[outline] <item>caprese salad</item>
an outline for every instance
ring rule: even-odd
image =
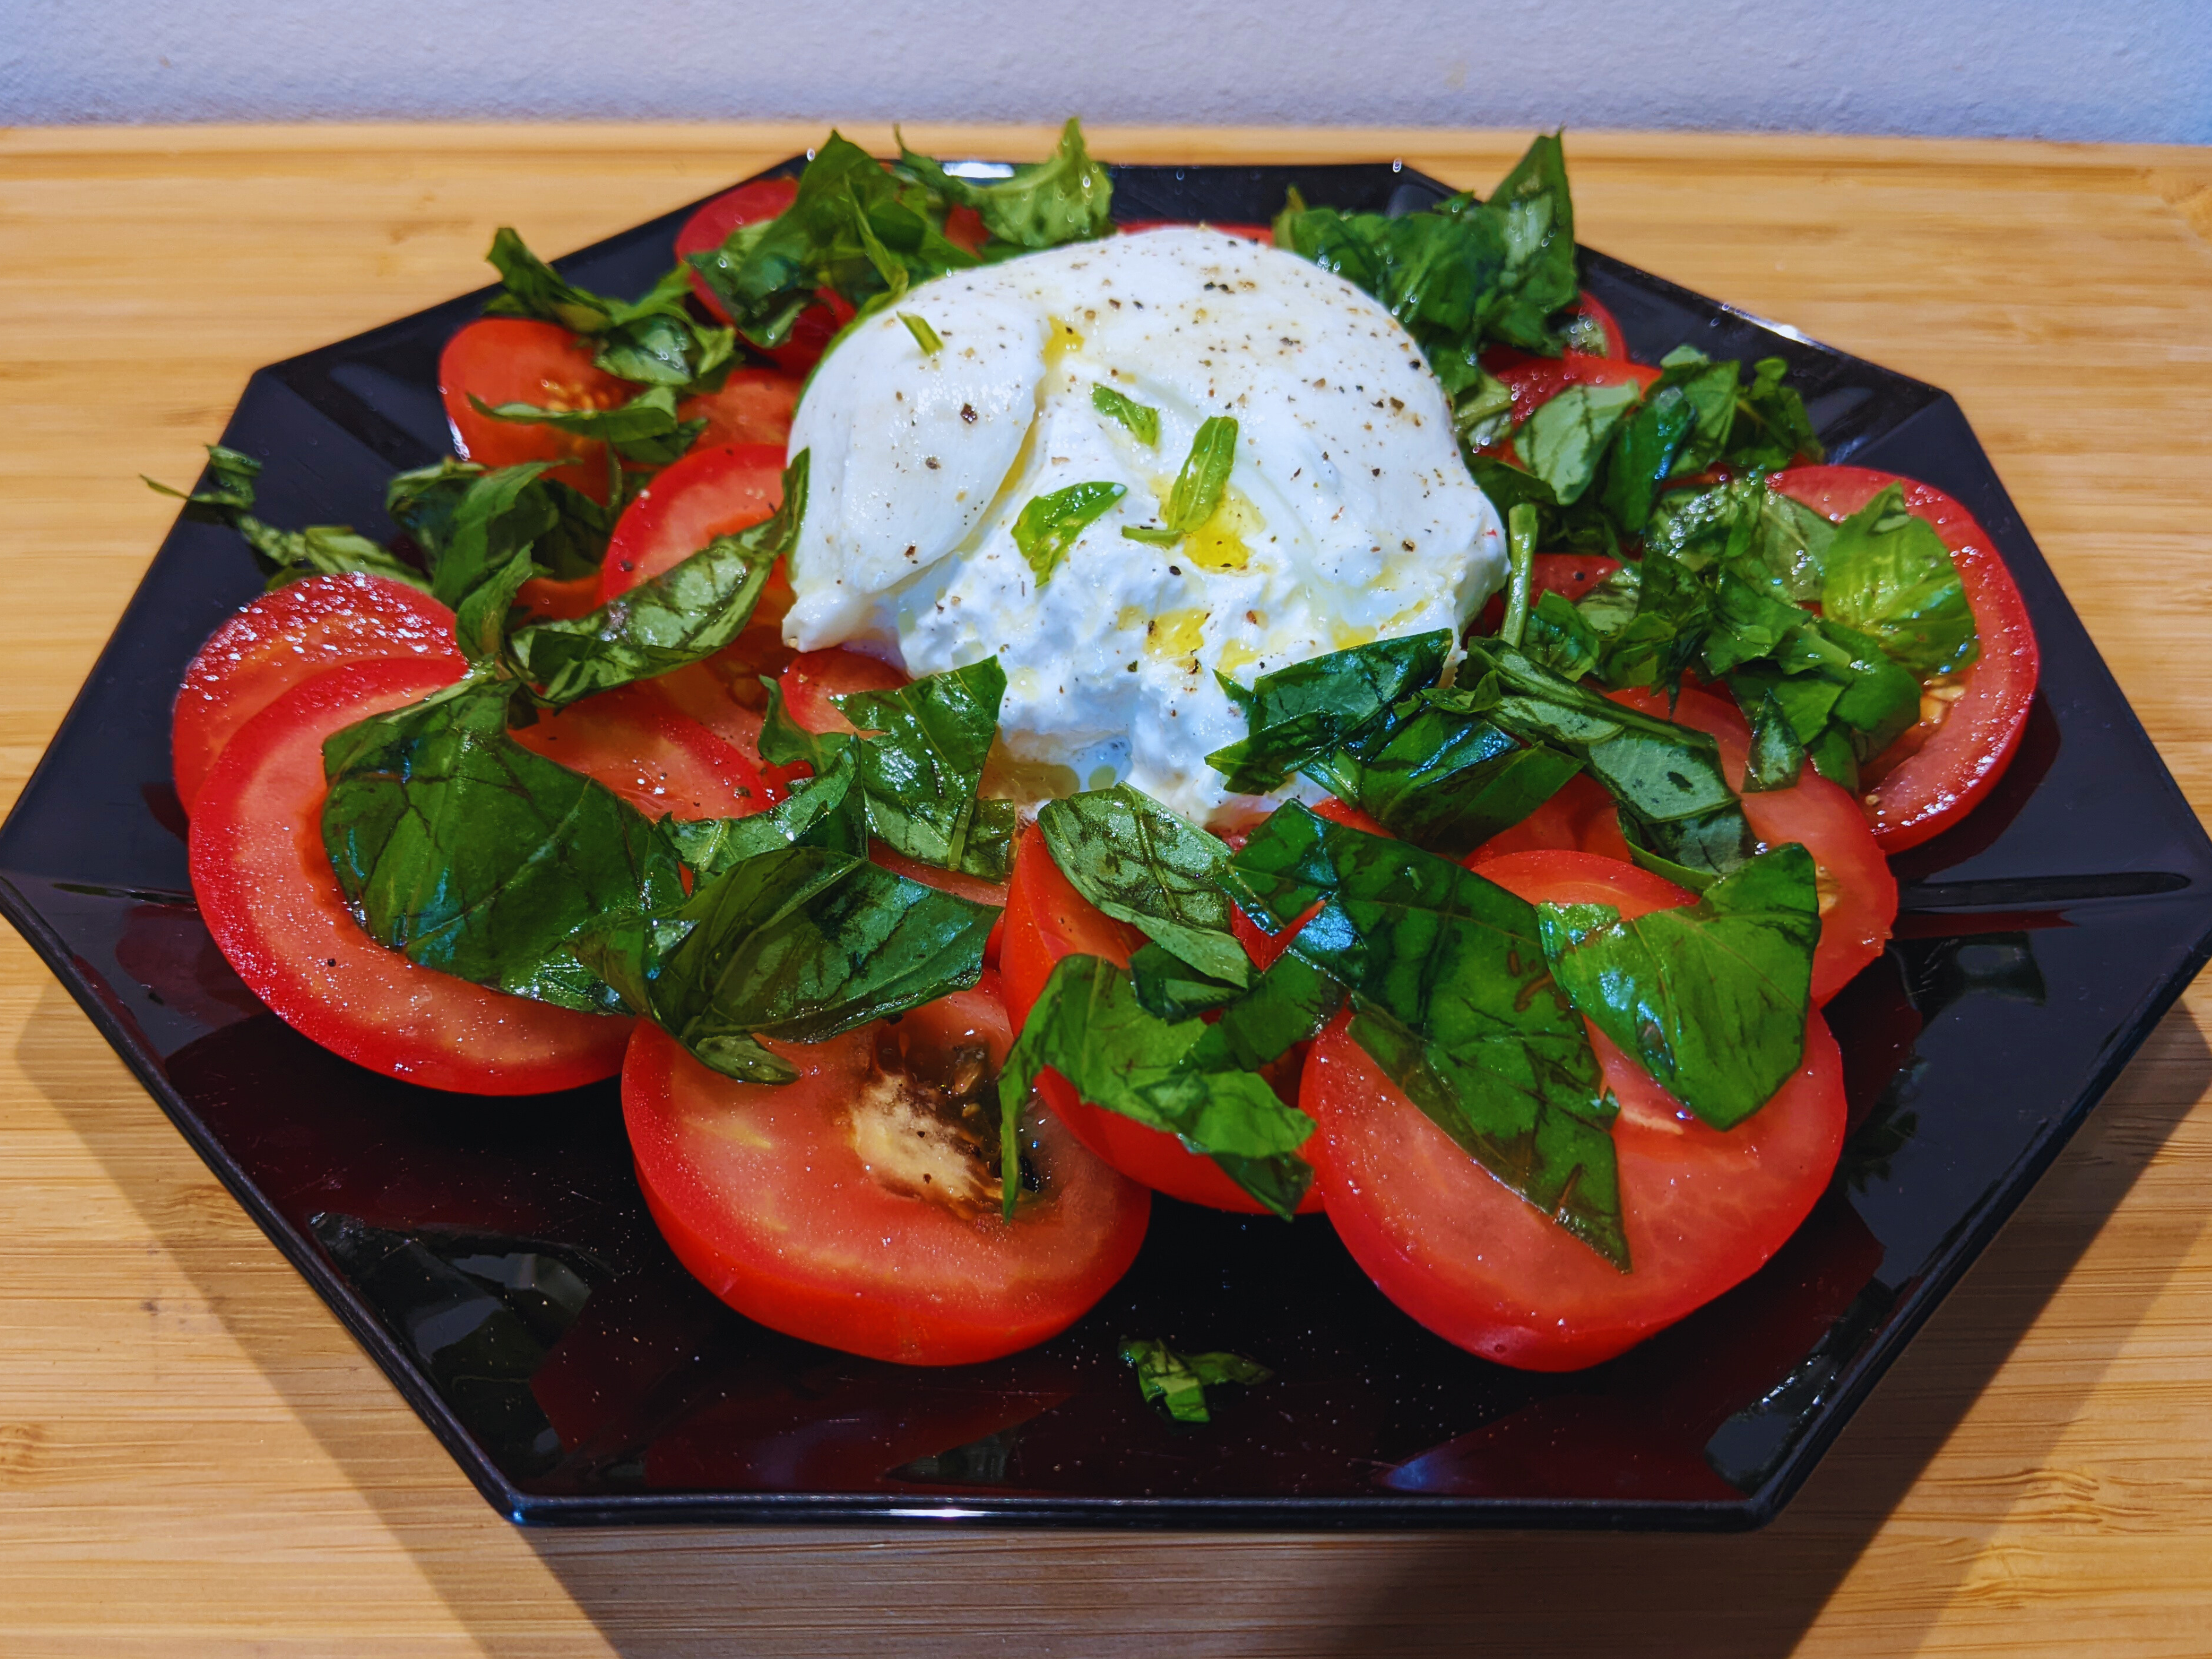
[[[694,216],[667,276],[636,300],[580,290],[501,230],[498,295],[441,361],[455,454],[392,480],[390,544],[332,526],[281,531],[254,516],[254,461],[220,447],[186,511],[235,525],[270,576],[193,661],[175,708],[174,765],[203,916],[236,971],[278,1017],[358,1064],[443,1091],[557,1091],[616,1075],[643,1194],[678,1258],[730,1306],[784,1333],[918,1364],[978,1361],[1048,1338],[1092,1307],[1136,1255],[1152,1194],[1253,1213],[1323,1212],[1383,1295],[1452,1342],[1508,1364],[1556,1370],[1609,1358],[1748,1276],[1792,1233],[1832,1176],[1845,1128],[1841,1064],[1820,1007],[1883,948],[1898,898],[1885,857],[1956,822],[2005,769],[2038,672],[2025,607],[1987,535],[1937,490],[1824,459],[1783,363],[1714,362],[1686,346],[1644,364],[1579,282],[1560,142],[1541,137],[1495,191],[1389,218],[1287,201],[1272,227],[1115,224],[1109,180],[1071,122],[1051,160],[1014,168],[873,158],[834,133],[799,176],[748,183]],[[1138,1343],[1177,1400],[1249,1362]]]

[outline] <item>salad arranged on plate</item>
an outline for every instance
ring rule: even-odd
[[[502,287],[440,364],[456,454],[390,483],[391,544],[333,526],[283,531],[254,516],[256,462],[220,447],[186,511],[235,525],[270,571],[269,590],[216,630],[179,691],[173,748],[202,915],[237,973],[280,1018],[354,1062],[441,1091],[523,1095],[619,1077],[642,1193],[678,1259],[729,1305],[779,1331],[917,1364],[976,1362],[1049,1338],[1092,1307],[1135,1258],[1153,1194],[1257,1214],[1322,1213],[1384,1296],[1451,1342],[1510,1365],[1562,1370],[1612,1357],[1749,1276],[1791,1235],[1831,1179],[1846,1127],[1841,1060],[1820,1007],[1882,950],[1898,902],[1887,859],[1970,812],[2018,745],[2038,668],[2024,605],[1988,538],[1955,501],[1911,479],[1828,464],[1782,362],[1713,362],[1686,343],[1645,364],[1579,283],[1561,143],[1540,137],[1495,191],[1392,217],[1286,201],[1272,227],[1115,223],[1109,181],[1071,121],[1049,161],[1017,167],[872,157],[833,133],[798,177],[756,179],[699,210],[666,276],[639,298],[578,289],[503,228],[490,251]],[[1178,1356],[1147,1339],[1127,1345],[1152,1395],[1201,1415],[1204,1385],[1265,1375],[1237,1355]]]

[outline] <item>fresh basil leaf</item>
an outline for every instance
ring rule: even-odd
[[[1813,428],[1799,392],[1784,384],[1788,364],[1778,356],[1759,360],[1753,366],[1753,382],[1740,392],[1727,458],[1737,466],[1777,471],[1800,459],[1818,463],[1826,454]]]
[[[1246,987],[1218,980],[1191,966],[1167,948],[1149,940],[1131,954],[1129,967],[1134,995],[1146,1011],[1170,1023],[1184,1020],[1220,1007],[1243,995]]]
[[[1808,613],[1737,576],[1732,568],[1723,568],[1709,586],[1711,602],[1702,649],[1704,672],[1708,678],[1719,678],[1744,663],[1778,655],[1810,622]]]
[[[1503,442],[1510,434],[1513,426],[1511,387],[1478,366],[1470,382],[1452,395],[1452,412],[1455,432],[1465,455],[1472,457],[1480,451]]]
[[[488,258],[501,276],[502,291],[486,305],[486,314],[520,316],[550,321],[596,340],[595,367],[635,383],[714,390],[734,355],[734,337],[731,330],[696,321],[686,303],[691,291],[689,268],[679,265],[659,278],[646,295],[635,302],[599,295],[570,283],[531,251],[511,227],[497,230]]]
[[[1508,644],[1518,647],[1522,643],[1527,621],[1540,520],[1538,509],[1530,503],[1516,503],[1507,512],[1509,574],[1504,610],[1498,636]]]
[[[1085,898],[1111,918],[1139,927],[1147,937],[1215,981],[1242,988],[1249,980],[1249,958],[1232,933],[1228,897],[1220,884],[1230,856],[1227,845],[1126,783],[1044,804],[1037,824],[1056,865]]]
[[[663,834],[702,881],[710,880],[746,859],[793,845],[816,846],[863,857],[867,854],[868,835],[865,807],[849,750],[842,750],[823,773],[793,780],[787,798],[764,811],[738,818],[683,821],[669,818],[662,821]]]
[[[705,1064],[728,1074],[763,1080],[757,1039],[816,1042],[974,985],[981,974],[983,945],[999,911],[894,874],[857,856],[823,847],[795,844],[745,859],[699,888],[673,915],[690,926],[679,942],[648,964],[645,974],[653,1017]]]
[[[1699,410],[1683,388],[1662,381],[1653,386],[1623,425],[1605,454],[1599,498],[1601,507],[1623,531],[1638,530],[1646,524],[1662,482],[1669,476],[1698,422]]]
[[[1120,1358],[1135,1368],[1141,1395],[1149,1403],[1158,1406],[1175,1421],[1201,1424],[1212,1421],[1206,1389],[1228,1384],[1255,1385],[1269,1381],[1273,1372],[1241,1356],[1223,1351],[1183,1355],[1155,1340],[1127,1338],[1120,1346]]]
[[[1540,135],[1492,195],[1486,206],[1502,218],[1505,253],[1504,283],[1508,297],[1488,325],[1491,336],[1522,349],[1549,354],[1558,349],[1558,337],[1548,324],[1551,315],[1577,300],[1573,212],[1560,134]]]
[[[1820,599],[1828,551],[1835,538],[1835,527],[1825,517],[1770,485],[1759,492],[1757,523],[1746,554],[1731,561],[1732,568],[1747,580],[1764,580],[1774,596],[1799,604]]]
[[[917,346],[925,356],[933,356],[943,349],[943,341],[931,325],[917,313],[902,311],[896,314],[915,340]]]
[[[1526,744],[1484,717],[1410,699],[1391,710],[1386,719],[1303,769],[1304,775],[1376,819],[1395,836],[1424,848],[1456,858],[1529,816],[1581,768],[1576,757],[1543,744]]]
[[[1602,644],[1596,629],[1577,604],[1555,590],[1548,590],[1540,596],[1530,614],[1520,643],[1528,656],[1568,679],[1579,679],[1595,668]]]
[[[1607,906],[1540,906],[1544,950],[1558,983],[1594,1024],[1702,1121],[1721,1129],[1731,1128],[1765,1104],[1790,1078],[1802,1059],[1813,957],[1820,931],[1814,860],[1804,848],[1793,842],[1758,855],[1686,907],[1652,911],[1631,921]]]
[[[1905,507],[1901,486],[1892,484],[1838,527],[1826,556],[1820,599],[1825,617],[1875,640],[1891,658],[1924,678],[1955,672],[1974,660],[1979,648],[1972,612],[1950,551],[1933,526]]]
[[[486,314],[520,316],[554,322],[575,332],[590,335],[606,331],[623,307],[622,303],[573,286],[531,251],[513,227],[498,228],[486,259],[500,272],[503,290],[485,306]]]
[[[1752,722],[1752,734],[1742,789],[1745,793],[1768,792],[1792,787],[1799,781],[1806,758],[1802,741],[1797,734],[1789,709],[1781,698],[1769,691],[1759,696],[1753,705],[1744,711]],[[1732,682],[1730,687],[1741,696],[1743,690]]]
[[[1631,849],[1664,862],[1671,878],[1696,887],[1741,866],[1755,844],[1740,804],[1722,771],[1717,744],[1708,736],[1628,708],[1547,670],[1511,648],[1477,638],[1468,640],[1469,662],[1496,674],[1499,695],[1487,718],[1528,744],[1547,744],[1577,757],[1614,798]],[[1447,692],[1433,699],[1449,708],[1457,696]]]
[[[219,524],[234,530],[246,540],[266,574],[269,590],[309,575],[361,573],[377,574],[421,589],[429,586],[422,573],[371,540],[343,526],[310,526],[298,532],[280,532],[252,514],[261,462],[221,445],[207,446],[211,487],[186,494],[142,476],[142,481],[157,493],[185,501],[183,516],[194,522]]]
[[[1056,1071],[1085,1102],[1180,1138],[1191,1152],[1212,1158],[1249,1194],[1279,1215],[1291,1215],[1312,1178],[1312,1170],[1297,1154],[1316,1127],[1310,1116],[1281,1103],[1264,1079],[1244,1070],[1202,1070],[1184,1062],[1210,1028],[1196,1018],[1170,1024],[1147,1012],[1138,1000],[1129,973],[1098,958],[1075,954],[1055,964],[1013,1046],[1000,1080],[1003,1142],[1011,1143],[1014,1126],[1042,1069]],[[1006,1182],[1010,1207],[1014,1183]]]
[[[680,868],[674,853],[642,815],[599,784],[522,747],[506,734],[509,689],[467,682],[455,691],[345,729],[325,743],[329,791],[320,817],[322,838],[344,898],[369,937],[422,966],[513,994],[579,1009],[616,1012],[622,1000],[568,951],[570,938],[603,921],[681,903]]]
[[[717,537],[696,553],[581,617],[538,621],[515,631],[507,647],[518,674],[538,688],[536,696],[547,707],[561,708],[596,692],[669,672],[712,655],[729,645],[746,626],[775,562],[790,553],[804,516],[809,486],[810,452],[802,451],[784,471],[781,502],[775,514],[744,530]]]
[[[1124,527],[1121,534],[1130,538],[1166,545],[1203,526],[1217,510],[1234,465],[1239,426],[1232,416],[1208,416],[1198,428],[1188,453],[1160,513],[1160,526]]]
[[[854,755],[872,832],[897,851],[926,863],[995,881],[1006,879],[1011,870],[1017,811],[1012,802],[976,797],[982,769],[994,738],[1006,683],[1003,668],[994,656],[963,668],[920,678],[894,691],[849,693],[831,701],[866,736]]]
[[[1636,564],[1625,563],[1600,581],[1576,605],[1578,616],[1602,646],[1619,635],[1637,615],[1640,604],[1641,568]]]
[[[1550,977],[1534,908],[1455,861],[1327,822],[1294,804],[1277,811],[1231,860],[1231,876],[1257,917],[1279,929],[1320,905],[1287,950],[1347,988],[1355,1011],[1350,1034],[1421,1110],[1507,1186],[1626,1272],[1629,1264],[1609,1124],[1616,1113],[1578,1013]]]
[[[468,594],[456,609],[455,636],[465,659],[474,667],[495,661],[504,646],[510,617],[522,586],[539,572],[539,568],[527,556],[513,559]]]
[[[1255,1072],[1282,1059],[1297,1043],[1314,1038],[1341,1007],[1345,992],[1334,981],[1298,957],[1282,955],[1253,981],[1248,992],[1221,1005],[1218,1019],[1208,1026],[1185,1056],[1184,1064],[1203,1070]]]
[[[1094,410],[1121,424],[1139,442],[1149,447],[1157,447],[1159,433],[1159,417],[1158,409],[1139,404],[1117,390],[1101,383],[1093,386],[1092,400]]]
[[[665,466],[681,458],[708,425],[704,418],[684,420],[678,416],[676,389],[665,385],[648,386],[627,402],[611,409],[555,409],[513,401],[493,407],[471,393],[470,403],[482,415],[513,423],[542,425],[579,436],[606,441],[622,458],[647,466]]]
[[[1033,573],[1038,589],[1042,587],[1085,529],[1126,495],[1126,486],[1117,483],[1095,482],[1078,483],[1030,500],[1017,517],[1011,532],[1017,547]]]
[[[1018,249],[1042,249],[1109,234],[1112,183],[1104,167],[1089,157],[1078,120],[1071,119],[1064,126],[1054,155],[1044,162],[1017,165],[1009,179],[988,182],[969,180],[946,172],[939,163],[907,149],[902,140],[899,168],[948,200],[974,209],[993,238]]]
[[[1633,382],[1601,386],[1570,386],[1536,408],[1516,433],[1514,443],[1530,471],[1547,486],[1562,507],[1577,502],[1594,481],[1608,445],[1640,396]]]
[[[1735,419],[1741,375],[1740,367],[1734,362],[1708,363],[1700,357],[1693,362],[1679,355],[1680,349],[1662,361],[1666,371],[1653,389],[1678,388],[1694,412],[1694,424],[1676,453],[1670,474],[1676,477],[1704,471],[1725,453]]]
[[[1380,641],[1333,653],[1259,677],[1249,692],[1221,676],[1223,688],[1247,716],[1249,738],[1206,756],[1207,764],[1224,775],[1231,792],[1258,794],[1278,788],[1291,772],[1318,761],[1375,722],[1407,695],[1434,683],[1441,674],[1452,643],[1449,631],[1440,630]]]

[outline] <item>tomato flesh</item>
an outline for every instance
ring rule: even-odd
[[[2039,651],[2025,602],[1990,538],[1960,502],[1931,487],[1886,472],[1845,465],[1793,467],[1771,477],[1771,486],[1838,522],[1861,509],[1893,483],[1903,485],[1905,507],[1934,526],[1949,549],[1975,619],[1981,653],[1959,677],[1957,697],[1937,719],[1925,719],[1869,767],[1865,809],[1881,850],[1891,854],[1923,842],[1962,818],[2008,769],[2025,730],[2039,672]],[[1923,698],[1923,712],[1936,712]]]
[[[1616,357],[1568,350],[1557,358],[1538,356],[1501,346],[1484,354],[1484,367],[1506,385],[1512,396],[1512,418],[1516,427],[1526,421],[1534,410],[1571,386],[1601,386],[1634,384],[1641,392],[1659,378],[1662,370]]]
[[[1027,1018],[1057,962],[1072,953],[1095,956],[1127,968],[1131,953],[1144,941],[1137,930],[1108,917],[1083,897],[1054,864],[1042,834],[1030,828],[1021,835],[1008,893],[1000,959],[1008,1008],[1018,1028]],[[1045,1071],[1037,1078],[1037,1091],[1087,1147],[1121,1173],[1170,1196],[1212,1207],[1246,1213],[1265,1213],[1264,1207],[1229,1178],[1212,1159],[1188,1152],[1178,1138],[1080,1100],[1072,1087],[1054,1072]],[[1322,1203],[1317,1182],[1298,1207],[1301,1214],[1319,1211]]]
[[[843,647],[795,654],[781,674],[779,689],[792,720],[806,730],[818,733],[852,732],[857,729],[830,699],[858,692],[896,690],[911,682],[898,668],[860,651]]]
[[[678,404],[678,416],[684,421],[703,417],[708,424],[694,441],[694,449],[736,444],[772,445],[781,452],[787,440],[803,380],[800,376],[777,369],[742,368],[732,371],[718,391],[692,396]]]
[[[458,453],[493,469],[529,461],[562,462],[550,474],[601,501],[607,498],[607,449],[605,442],[538,424],[502,421],[477,411],[471,396],[494,408],[511,401],[562,410],[612,409],[628,402],[638,388],[592,364],[596,349],[589,339],[549,322],[502,317],[483,319],[463,326],[447,343],[440,359],[439,386]]]
[[[230,738],[250,719],[301,681],[343,663],[396,658],[437,660],[459,669],[452,612],[416,587],[380,576],[352,574],[306,577],[262,596],[229,617],[212,634],[188,667],[178,696],[172,722],[173,780],[179,798],[188,814],[205,778]]]
[[[739,1084],[702,1067],[657,1026],[641,1024],[623,1069],[623,1111],[646,1200],[679,1261],[718,1297],[747,1317],[788,1334],[876,1358],[916,1364],[965,1364],[1015,1352],[1054,1336],[1093,1305],[1129,1267],[1145,1233],[1149,1194],[1097,1161],[1049,1114],[1035,1122],[1025,1150],[1042,1187],[1024,1195],[1011,1224],[1000,1218],[994,1184],[978,1175],[995,1169],[996,1103],[963,1132],[897,1091],[896,1066],[882,1066],[888,1043],[921,1075],[964,1046],[985,1048],[994,1073],[1012,1040],[1005,1006],[988,973],[981,984],[903,1016],[815,1044],[770,1044],[801,1071],[798,1081],[777,1086]]]
[[[675,236],[674,251],[678,259],[717,248],[739,227],[775,218],[790,207],[797,196],[798,179],[786,177],[752,180],[713,198],[696,210]],[[836,333],[852,315],[853,308],[826,288],[817,295],[822,303],[809,307],[796,321],[783,344],[774,347],[757,347],[787,374],[802,376],[819,358]],[[694,293],[716,318],[726,324],[732,321],[725,307],[696,270],[690,275]]]
[[[511,734],[520,744],[599,782],[653,820],[669,815],[684,820],[745,817],[770,806],[786,792],[744,751],[678,712],[660,692],[654,681],[603,691]]]
[[[573,1088],[616,1073],[634,1021],[575,1012],[520,999],[418,966],[365,937],[348,909],[322,844],[319,819],[325,791],[321,749],[324,738],[365,718],[414,702],[460,678],[453,661],[387,659],[338,665],[295,687],[240,728],[202,787],[189,837],[191,884],[209,932],[240,978],[275,1014],[319,1045],[372,1070],[432,1088],[501,1096]]]
[[[1613,1133],[1632,1273],[1624,1273],[1501,1184],[1414,1107],[1336,1022],[1314,1045],[1301,1099],[1322,1123],[1321,1178],[1332,1221],[1355,1259],[1391,1300],[1422,1324],[1463,1348],[1503,1364],[1547,1372],[1577,1369],[1614,1356],[1751,1275],[1789,1238],[1823,1191],[1841,1149],[1845,1118],[1840,1057],[1824,1021],[1809,1016],[1804,1060],[1790,1081],[1755,1115],[1725,1133],[1698,1121],[1593,1028],[1590,1038],[1620,1109]],[[1530,902],[1612,903],[1630,917],[1690,896],[1647,872],[1593,855],[1553,850],[1494,860],[1481,872]]]
[[[1577,304],[1570,308],[1571,313],[1578,313],[1596,324],[1605,340],[1605,351],[1601,355],[1617,359],[1626,359],[1629,355],[1624,332],[1611,311],[1586,289],[1580,293]]]

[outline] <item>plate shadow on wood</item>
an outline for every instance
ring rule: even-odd
[[[1831,1011],[1852,1069],[1858,1127],[1835,1188],[1792,1245],[1745,1286],[1619,1361],[1565,1378],[1492,1368],[1427,1335],[1375,1295],[1317,1219],[1286,1226],[1162,1204],[1132,1276],[1065,1337],[992,1366],[924,1373],[855,1361],[766,1333],[721,1309],[675,1267],[638,1201],[609,1087],[525,1103],[463,1101],[369,1076],[262,1013],[213,951],[191,904],[166,750],[167,712],[184,662],[258,579],[228,532],[179,524],[0,837],[0,902],[218,1175],[354,1334],[497,1510],[521,1520],[584,1525],[730,1520],[1285,1529],[1462,1525],[1736,1530],[1769,1520],[2050,1162],[2202,962],[2212,922],[2212,852],[1948,396],[1589,253],[1584,276],[1647,358],[1687,339],[1721,356],[1787,358],[1835,458],[1906,471],[1959,496],[1990,530],[2021,585],[2045,648],[2045,681],[2021,761],[1972,820],[1898,861],[1906,888],[1897,944]],[[258,374],[225,439],[269,462],[264,506],[277,524],[343,520],[380,534],[383,480],[445,447],[434,374],[441,344],[482,305],[477,294]],[[1264,219],[1296,182],[1313,202],[1399,211],[1442,193],[1420,175],[1380,166],[1118,169],[1117,209],[1127,217]],[[1114,1348],[1132,1333],[1252,1353],[1279,1374],[1194,1434],[1142,1408]],[[674,214],[561,262],[580,283],[632,293],[666,266]],[[1680,1579],[1668,1545],[1564,1547]],[[580,1573],[623,1552],[544,1540],[537,1547]],[[948,1544],[950,1560],[1060,1545]],[[1411,1587],[1382,1613],[1422,1605]]]

